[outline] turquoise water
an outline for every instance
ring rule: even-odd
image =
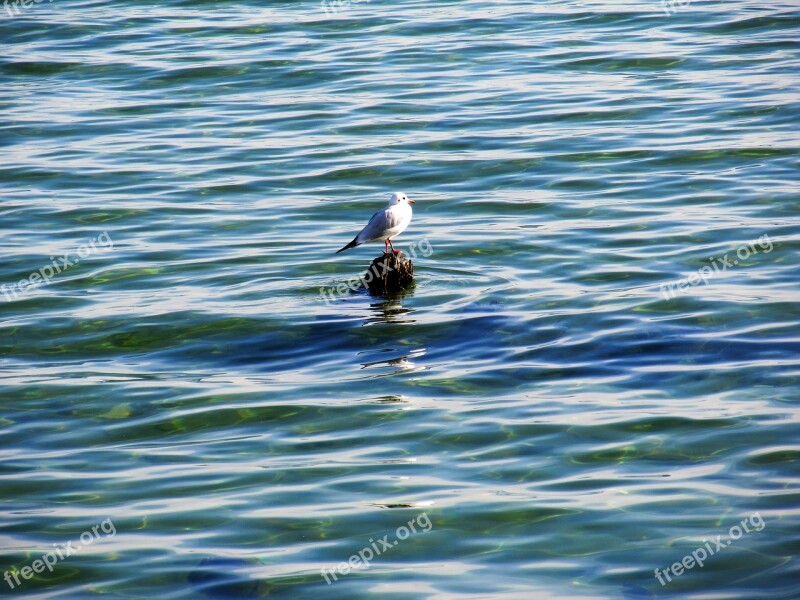
[[[667,16],[658,2],[360,2],[327,14],[317,2],[111,2],[54,0],[0,15],[0,146],[0,311],[0,575],[17,573],[19,584],[0,581],[1,594],[23,598],[287,598],[292,599],[799,598],[800,362],[798,147],[800,10],[795,2],[688,3]],[[395,245],[413,256],[417,283],[403,295],[385,299],[345,288],[383,248],[377,243],[335,255],[395,190],[415,198],[414,220]],[[57,560],[52,552],[70,542],[80,550]],[[53,571],[35,562],[48,552]]]

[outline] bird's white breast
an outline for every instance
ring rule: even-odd
[[[375,213],[370,221],[359,234],[357,238],[358,243],[363,243],[371,241],[383,241],[387,239],[392,239],[404,231],[410,223],[412,215],[412,210],[410,205],[394,204]]]
[[[412,216],[412,209],[410,205],[406,204],[400,204],[390,207],[389,212],[393,214],[389,224],[390,238],[398,235],[407,228],[410,223]]]

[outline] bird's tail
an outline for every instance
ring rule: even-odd
[[[349,243],[340,249],[336,252],[337,254],[341,252],[350,248],[355,247],[359,245],[356,240],[357,240],[357,236]]]

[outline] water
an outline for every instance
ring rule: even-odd
[[[692,2],[668,15],[654,2],[361,2],[329,15],[315,2],[107,2],[58,0],[34,5],[0,21],[1,199],[0,298],[0,453],[0,573],[26,568],[13,591],[1,580],[2,593],[22,598],[524,598],[797,598],[800,340],[797,265],[800,240],[798,191],[798,10],[795,2]],[[336,287],[363,273],[380,244],[333,255],[397,189],[416,200],[414,221],[396,245],[415,252],[416,286],[388,300]],[[664,571],[719,537],[732,543],[693,566]],[[36,559],[69,541],[80,551],[32,574]],[[344,574],[338,565],[369,547],[380,555]],[[13,287],[36,271],[51,281],[34,289]]]

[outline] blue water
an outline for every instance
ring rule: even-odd
[[[274,598],[305,599],[799,598],[800,328],[798,151],[800,10],[795,2],[686,3],[630,2],[362,2],[325,9],[318,2],[113,2],[56,0],[0,13],[0,354],[0,578],[0,594],[23,598]],[[336,254],[396,190],[416,200],[413,223],[395,242],[414,262],[415,286],[385,298],[347,287],[383,249],[379,242]],[[79,550],[55,560],[69,542]]]

